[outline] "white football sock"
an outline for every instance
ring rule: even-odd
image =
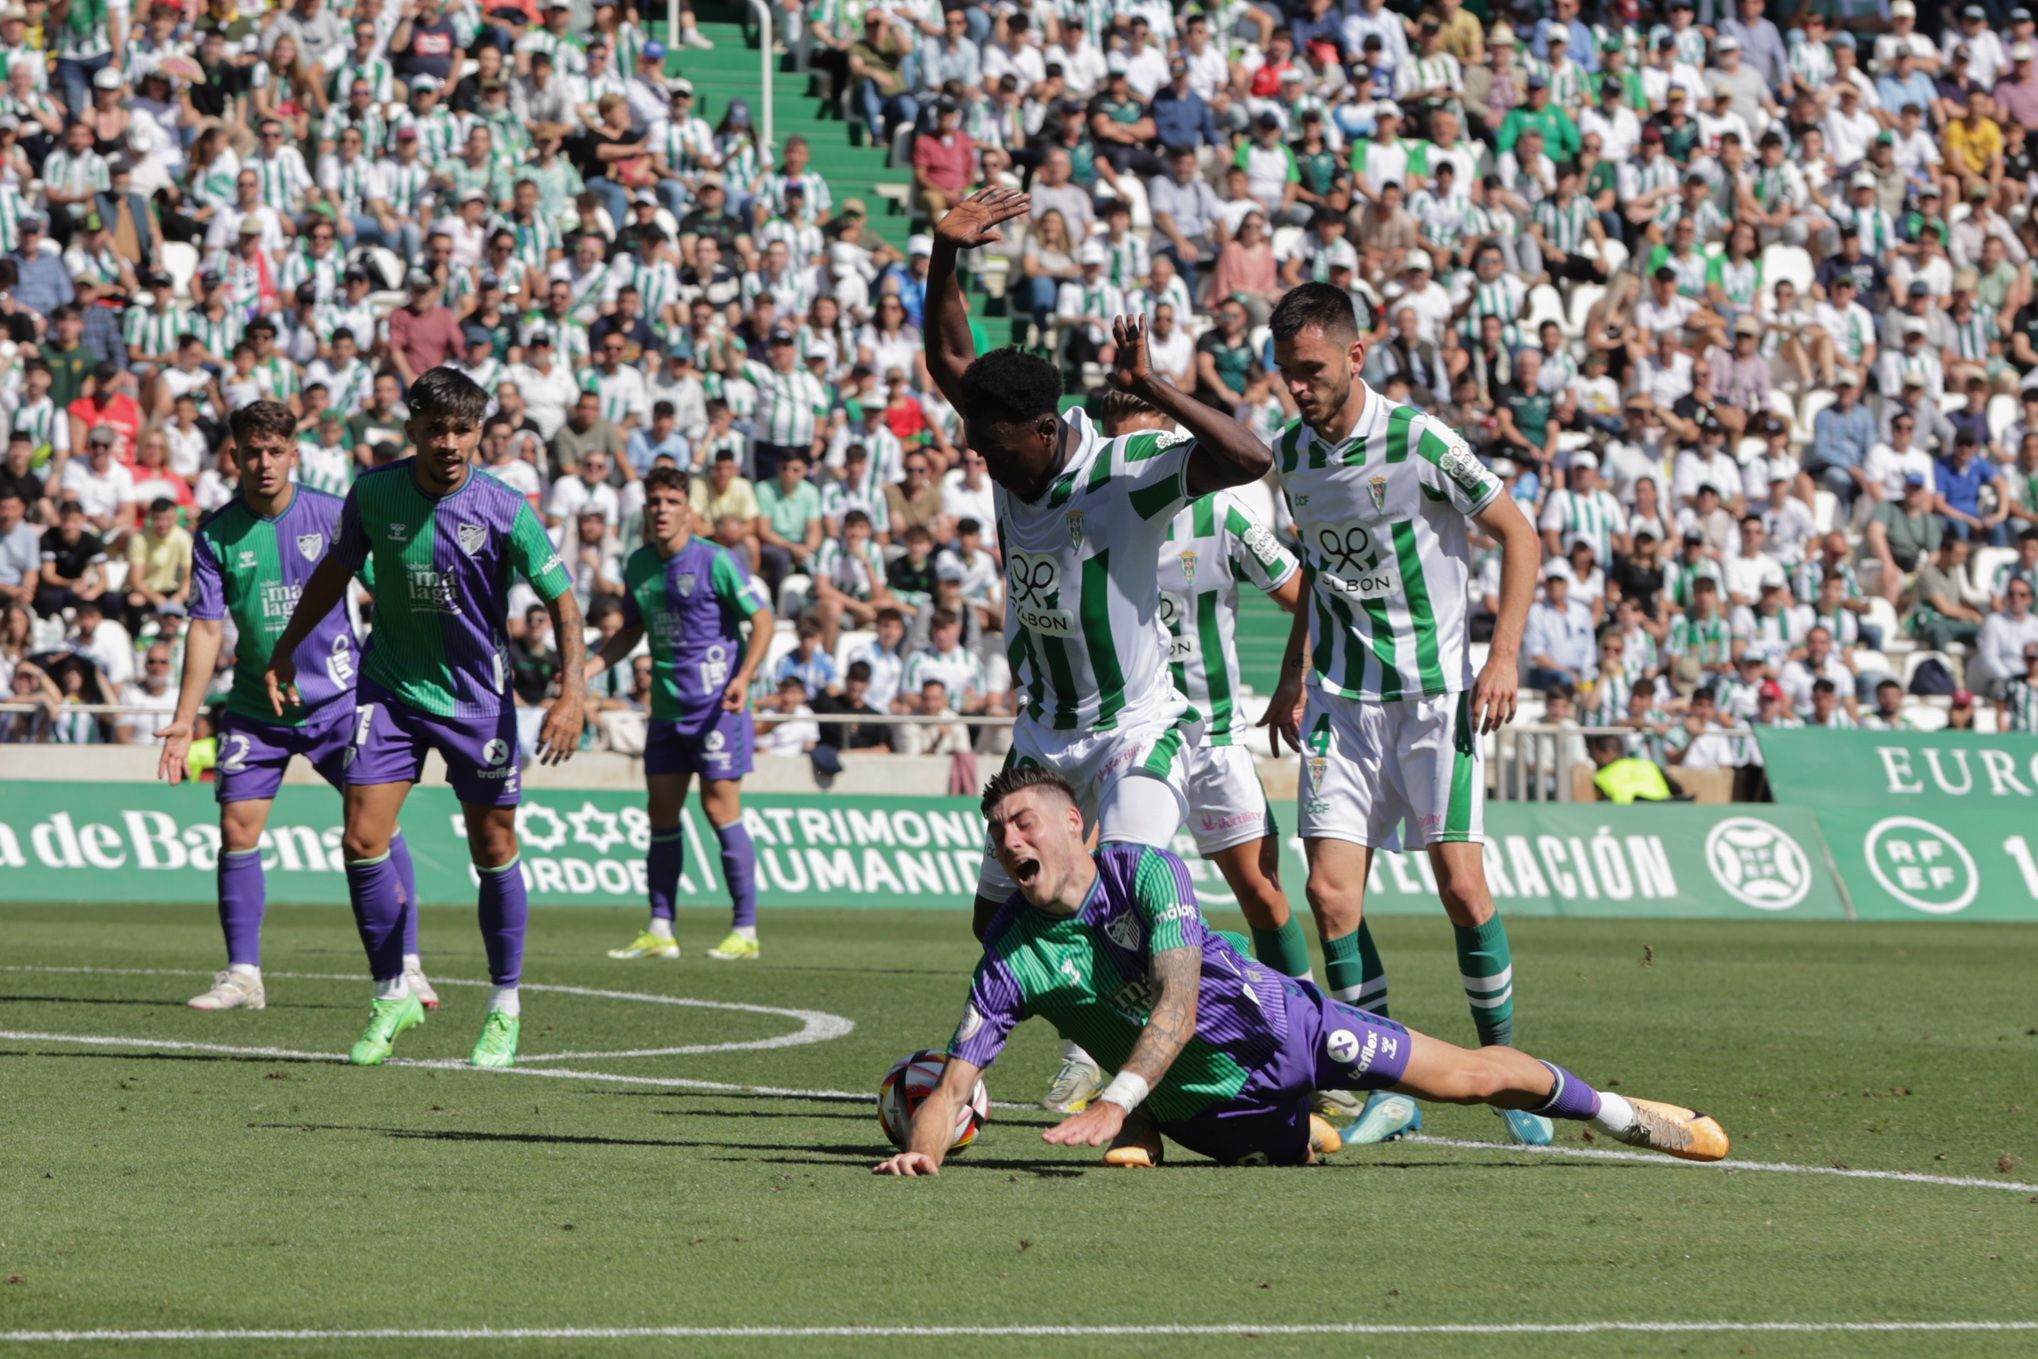
[[[1626,1132],[1634,1126],[1636,1116],[1633,1107],[1624,1097],[1604,1090],[1599,1090],[1600,1113],[1591,1121],[1608,1132],[1618,1135]]]
[[[403,957],[403,963],[406,973],[414,971],[422,972],[421,956],[414,953],[405,953]]]
[[[740,938],[754,943],[758,937],[756,928],[752,926],[732,926],[732,932]]]
[[[407,979],[400,974],[393,978],[375,981],[374,987],[376,1000],[400,1000],[410,996],[410,991]]]
[[[492,989],[489,1010],[500,1012],[510,1017],[517,1017],[520,1013],[519,991],[516,985],[504,987],[496,987]]]
[[[669,918],[653,916],[650,921],[647,932],[658,939],[670,940],[674,938],[673,923]]]
[[[230,965],[229,972],[243,976],[259,983],[261,976],[261,971],[258,965],[236,963]]]

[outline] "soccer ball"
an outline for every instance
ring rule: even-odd
[[[880,1123],[889,1141],[903,1151],[910,1146],[912,1116],[926,1097],[938,1086],[947,1062],[946,1054],[936,1050],[919,1050],[899,1060],[881,1080],[877,1100]],[[982,1080],[977,1081],[968,1099],[958,1110],[950,1152],[958,1152],[973,1144],[988,1116],[988,1096]]]

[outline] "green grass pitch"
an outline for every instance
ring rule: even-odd
[[[2034,934],[2016,927],[1520,921],[1512,925],[1523,1045],[1623,1091],[1699,1103],[1733,1133],[1740,1171],[1593,1156],[1577,1125],[1560,1125],[1560,1155],[1431,1140],[1357,1149],[1308,1170],[1224,1170],[1180,1151],[1158,1172],[1115,1172],[1038,1140],[1050,1116],[1031,1108],[1056,1058],[1050,1031],[1028,1024],[987,1080],[997,1107],[982,1139],[934,1182],[879,1181],[867,1172],[883,1150],[872,1101],[813,1094],[870,1091],[897,1056],[947,1039],[974,956],[960,912],[767,911],[762,963],[724,966],[705,959],[723,918],[683,914],[684,962],[621,964],[602,955],[637,929],[635,912],[554,909],[535,915],[526,964],[524,1051],[551,1077],[410,1064],[360,1071],[336,1064],[366,1018],[360,954],[345,911],[276,908],[267,929],[268,1010],[203,1016],[183,1007],[215,968],[220,943],[209,911],[65,906],[0,909],[0,1354],[58,1351],[23,1338],[32,1331],[293,1332],[282,1339],[84,1339],[61,1352],[278,1355],[971,1354],[2030,1354],[2038,1332],[1946,1329],[1948,1323],[2038,1323],[2038,997],[2028,966]],[[1378,921],[1397,1018],[1460,1042],[1471,1034],[1442,917]],[[1931,1323],[1928,1332],[1760,1330],[1282,1333],[1280,1326],[1550,1326],[1605,1323]],[[397,1046],[405,1059],[456,1061],[472,1046],[484,991],[444,984],[445,1007]],[[425,912],[427,967],[445,983],[484,975],[471,911]],[[800,1327],[1133,1327],[1134,1334],[791,1337]],[[801,1018],[669,999],[822,1012],[854,1030],[800,1045],[729,1049],[801,1032]],[[1501,1125],[1486,1111],[1430,1108],[1431,1138],[1493,1143]],[[475,1329],[558,1329],[579,1334],[462,1340],[414,1332]],[[1161,1327],[1268,1328],[1247,1334],[1168,1335]],[[683,1334],[714,1327],[767,1328],[750,1338]],[[590,1335],[604,1328],[682,1328],[666,1335]]]

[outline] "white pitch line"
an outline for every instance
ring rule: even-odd
[[[228,1342],[462,1341],[686,1339],[1077,1338],[1163,1335],[1185,1337],[1332,1336],[1549,1336],[1615,1334],[1842,1334],[2017,1333],[2038,1331],[2038,1320],[1893,1321],[1601,1321],[1562,1323],[1400,1323],[1059,1325],[723,1327],[604,1327],[158,1330],[0,1331],[0,1343]]]
[[[812,1045],[848,1035],[856,1028],[852,1020],[826,1012],[558,984],[523,983],[521,990],[573,996],[747,1013],[799,1020],[800,1030],[763,1039],[625,1050],[519,1054],[524,1064],[580,1060],[636,1059],[666,1056],[685,1056],[742,1051],[758,1051]],[[181,969],[115,968],[70,966],[0,965],[0,972],[151,976],[179,976],[206,975]],[[270,972],[267,976],[283,979],[361,983],[360,974],[333,974]],[[433,978],[435,986],[490,987],[488,980]]]

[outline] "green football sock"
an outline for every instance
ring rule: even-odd
[[[1388,993],[1384,967],[1367,923],[1363,921],[1354,933],[1323,939],[1328,989],[1334,997],[1383,1017],[1387,1015]]]
[[[1471,927],[1453,926],[1461,980],[1482,1045],[1512,1045],[1513,1025],[1513,999],[1511,957],[1505,926],[1497,915],[1481,925]]]
[[[1278,928],[1267,929],[1255,928],[1251,931],[1254,957],[1259,961],[1290,977],[1306,978],[1311,975],[1312,964],[1305,936],[1298,922],[1292,917]]]

